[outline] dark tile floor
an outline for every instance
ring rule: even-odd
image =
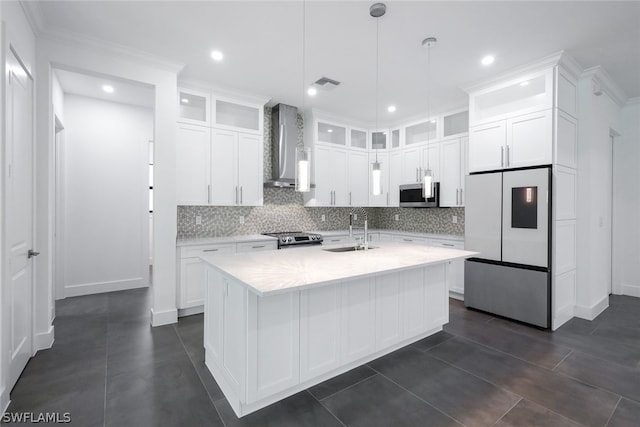
[[[52,349],[39,352],[29,363],[13,391],[9,412],[70,412],[73,425],[86,426],[384,426],[579,426],[640,426],[640,298],[611,296],[609,308],[593,322],[574,319],[553,334],[467,309],[458,301],[450,300],[450,322],[443,331],[238,420],[204,364],[202,314],[183,318],[176,325],[149,328],[149,290],[144,289],[65,299],[56,303],[56,340]]]

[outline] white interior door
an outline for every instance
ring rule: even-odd
[[[32,78],[12,50],[7,55],[6,129],[7,133],[5,166],[6,176],[5,200],[8,265],[8,276],[4,286],[5,305],[2,311],[7,310],[8,328],[4,330],[9,333],[9,388],[13,387],[32,354],[33,284],[33,264],[31,255],[33,231],[33,159],[32,155],[33,143]]]

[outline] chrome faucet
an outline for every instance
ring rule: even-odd
[[[368,250],[369,245],[368,238],[368,217],[367,213],[365,209],[361,207],[352,207],[349,216],[349,237],[350,241],[353,241],[353,230],[362,228],[353,226],[354,214],[359,213],[363,214],[364,220],[364,236],[363,241],[358,243],[357,247],[364,250]]]

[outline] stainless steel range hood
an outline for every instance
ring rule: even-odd
[[[264,187],[291,188],[295,188],[295,163],[296,147],[298,143],[297,107],[282,104],[278,104],[272,108],[272,138],[271,142],[272,154],[272,172],[271,179],[264,183]]]

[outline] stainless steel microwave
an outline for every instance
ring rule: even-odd
[[[435,181],[432,185],[432,197],[426,198],[423,197],[423,184],[419,183],[400,185],[399,190],[399,207],[412,207],[416,208],[431,207],[439,207],[440,195],[440,183]]]

